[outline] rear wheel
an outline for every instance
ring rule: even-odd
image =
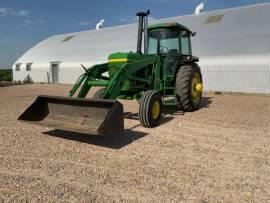
[[[202,95],[203,84],[202,81],[202,76],[200,70],[200,69],[197,64],[193,64],[193,66],[189,65],[185,65],[181,67],[178,71],[176,79],[176,94],[177,92],[179,106],[182,110],[187,111],[193,111],[198,109],[201,101]]]
[[[102,88],[98,90],[97,90],[93,96],[94,99],[103,99],[103,93],[105,92],[106,88]]]
[[[140,101],[139,110],[139,119],[141,124],[145,127],[150,128],[154,127],[158,125],[161,117],[161,109],[162,103],[161,96],[158,92],[153,90],[149,90],[144,93]]]

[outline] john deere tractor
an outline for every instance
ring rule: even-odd
[[[142,126],[149,128],[157,126],[161,118],[162,109],[168,107],[175,107],[187,111],[193,111],[199,108],[203,88],[201,71],[197,63],[200,59],[192,55],[191,42],[191,37],[196,35],[186,27],[180,24],[173,22],[156,24],[148,27],[148,16],[150,11],[136,13],[139,18],[137,52],[124,52],[112,53],[108,58],[108,63],[95,65],[89,68],[82,66],[85,70],[71,90],[68,97],[39,96],[36,100],[18,119],[21,120],[58,129],[61,129],[78,132],[104,134],[102,135],[122,133],[124,129],[123,106],[117,99],[135,99],[139,101],[139,119]],[[91,87],[101,87],[94,95],[94,99],[85,99]],[[142,53],[142,43],[144,39],[144,50]],[[77,97],[73,97],[76,93]]]

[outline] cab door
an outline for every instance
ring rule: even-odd
[[[167,29],[169,30],[161,30],[159,36],[159,53],[162,57],[163,63],[163,71],[164,75],[175,75],[181,56],[180,41],[180,34],[179,30],[171,30]]]

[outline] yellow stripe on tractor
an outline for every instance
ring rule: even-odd
[[[109,59],[108,61],[109,63],[118,62],[128,62],[129,61],[128,58],[121,58],[117,59]]]

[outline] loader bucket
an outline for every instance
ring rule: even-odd
[[[18,120],[52,128],[76,132],[82,133],[95,134],[105,135],[116,134],[120,134],[124,131],[123,108],[121,103],[115,100],[104,100],[84,99],[72,98],[68,97],[48,96],[38,96],[34,103],[29,107],[19,116]]]

